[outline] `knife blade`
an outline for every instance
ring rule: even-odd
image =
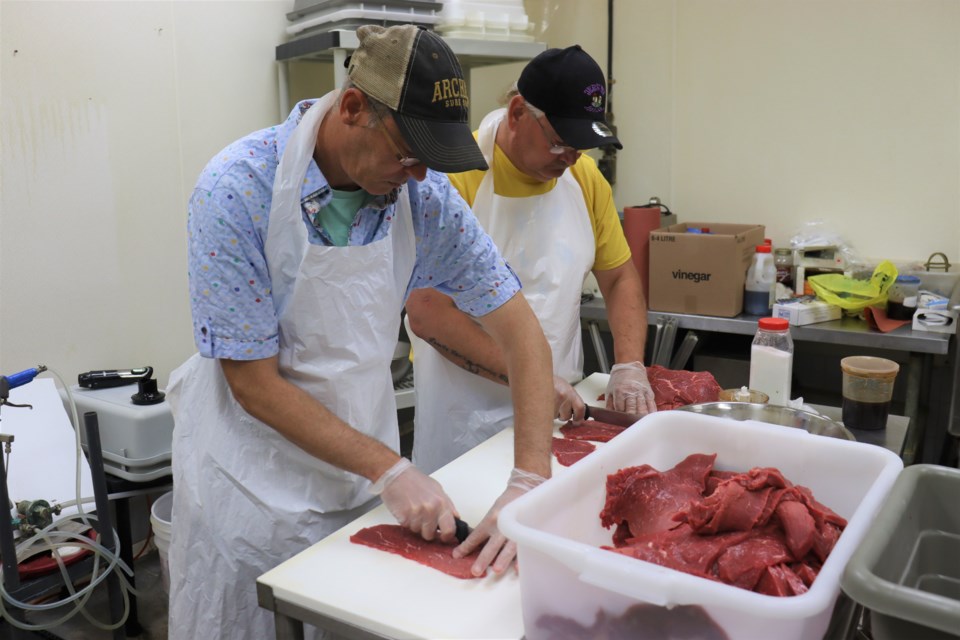
[[[594,406],[586,405],[584,419],[592,418],[597,421],[612,425],[628,427],[640,420],[641,416]]]

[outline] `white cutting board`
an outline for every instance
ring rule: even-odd
[[[519,639],[524,635],[518,576],[513,568],[503,577],[488,576],[478,580],[461,580],[393,554],[350,543],[349,537],[360,529],[378,524],[396,522],[382,505],[260,577],[258,582],[271,587],[275,598],[372,632],[395,638],[454,638],[496,640]],[[504,489],[513,461],[513,428],[496,435],[433,474],[456,504],[463,519],[472,524],[479,522]],[[594,374],[574,386],[588,404],[603,405],[595,400],[606,388],[607,374]],[[554,459],[553,474],[560,474],[567,470]]]
[[[600,395],[605,393],[607,384],[609,380],[609,374],[601,373],[593,373],[574,386],[574,388],[585,402],[586,404],[603,408],[606,406],[604,401],[598,399]]]

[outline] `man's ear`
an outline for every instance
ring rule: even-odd
[[[527,109],[524,98],[519,94],[512,97],[506,106],[507,114],[507,124],[512,129],[516,128],[518,121],[527,111]]]
[[[368,106],[366,97],[362,92],[352,87],[345,90],[341,95],[339,105],[339,114],[342,122],[351,126],[361,124]]]

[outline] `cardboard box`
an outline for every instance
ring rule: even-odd
[[[912,329],[916,331],[922,331],[951,334],[955,334],[959,315],[957,309],[944,309],[918,308],[915,312],[912,319]]]
[[[498,521],[501,531],[517,544],[524,630],[527,640],[547,640],[561,636],[557,629],[570,630],[564,637],[575,637],[576,627],[588,630],[601,619],[616,620],[635,607],[651,613],[659,611],[657,631],[670,628],[699,631],[673,637],[724,637],[734,640],[769,638],[800,640],[824,637],[840,590],[840,577],[846,563],[862,541],[904,464],[894,452],[875,445],[816,435],[798,428],[666,410],[647,416],[618,436],[615,446],[604,446],[503,508]],[[603,528],[598,515],[605,506],[607,475],[629,466],[648,464],[659,470],[669,469],[692,453],[716,453],[716,469],[742,471],[758,466],[778,467],[792,482],[810,488],[817,500],[849,521],[808,592],[787,598],[764,595],[604,550],[601,546],[611,544],[613,530]]]
[[[651,232],[649,252],[650,266],[649,280],[650,296],[648,303],[650,310],[728,317],[733,317],[742,313],[745,278],[757,245],[763,243],[765,230],[764,225],[758,225],[691,222],[673,225]],[[706,227],[710,229],[708,234],[687,232],[689,228],[701,229]]]
[[[791,325],[800,326],[839,319],[843,313],[840,307],[810,296],[803,297],[779,301],[774,304],[772,313],[773,317],[786,318]]]

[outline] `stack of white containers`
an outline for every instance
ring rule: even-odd
[[[531,42],[535,39],[530,33],[532,26],[525,11],[522,0],[488,0],[484,1],[462,0],[443,0],[443,8],[440,14],[440,20],[435,29],[445,37],[452,38],[477,39],[524,42]]]
[[[298,0],[295,4],[293,12],[286,14],[291,24],[286,30],[289,36],[300,36],[340,29],[351,31],[364,24],[375,24],[383,26],[390,26],[398,24],[420,24],[430,29],[440,21],[439,12],[442,6],[439,2],[420,0],[391,0],[387,2],[357,2],[349,0]]]

